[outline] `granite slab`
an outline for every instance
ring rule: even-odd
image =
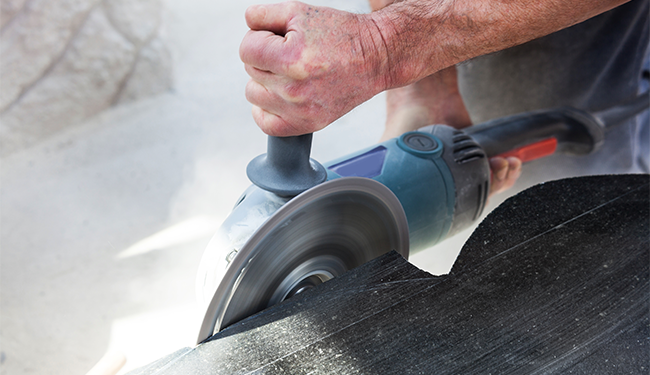
[[[557,373],[588,374],[630,373],[647,374],[650,368],[650,251],[650,175],[626,175],[573,178],[538,185],[509,199],[487,217],[466,243],[450,273],[443,276],[433,276],[413,266],[395,252],[389,253],[343,275],[229,327],[195,348],[185,348],[130,374],[136,375],[191,374],[537,374]]]

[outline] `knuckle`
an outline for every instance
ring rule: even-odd
[[[250,62],[250,55],[252,50],[254,50],[253,32],[253,31],[249,30],[245,35],[240,44],[239,48],[239,52],[240,60],[245,63]]]
[[[245,87],[245,95],[246,99],[250,102],[252,102],[254,89],[254,85],[253,80],[249,80]]]
[[[301,85],[289,84],[284,87],[283,94],[283,99],[290,103],[297,104],[304,103],[306,95],[305,90]]]
[[[264,19],[266,15],[267,11],[265,6],[261,4],[257,4],[253,5],[249,5],[245,11],[245,18],[248,22],[253,21],[264,20]]]
[[[287,7],[291,10],[298,10],[302,8],[305,4],[302,3],[296,0],[291,0],[286,3]]]
[[[253,17],[254,13],[255,15],[256,8],[259,6],[257,5],[251,5],[247,7],[244,14],[246,20],[248,20]]]

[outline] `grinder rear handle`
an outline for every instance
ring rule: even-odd
[[[585,155],[597,150],[603,143],[604,135],[607,131],[621,124],[626,120],[638,114],[650,106],[650,100],[649,93],[647,92],[629,101],[596,113],[592,113],[571,107],[564,107],[528,112],[491,120],[465,129],[466,133],[479,143],[489,157],[496,156],[517,156],[525,162],[558,152],[574,155]]]

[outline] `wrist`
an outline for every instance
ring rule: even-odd
[[[424,6],[417,3],[399,2],[386,7],[370,14],[385,46],[387,53],[386,59],[388,63],[386,74],[387,80],[387,89],[397,88],[410,84],[463,60],[449,55],[445,46],[453,42],[453,38],[445,37],[442,33],[453,34],[449,29],[449,23],[447,19],[451,13],[451,6],[448,1],[438,1],[438,6]],[[439,27],[445,23],[445,27]]]
[[[390,52],[383,36],[385,34],[376,23],[372,14],[367,14],[359,15],[360,31],[361,39],[363,44],[362,49],[367,69],[367,83],[375,95],[390,88],[391,82],[390,72],[391,70]]]

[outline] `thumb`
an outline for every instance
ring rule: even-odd
[[[289,3],[279,3],[281,4],[254,5],[247,8],[245,15],[246,23],[251,30],[258,31],[263,30],[270,31],[278,35],[284,36],[286,32],[288,22],[294,13],[289,8],[293,4]]]

